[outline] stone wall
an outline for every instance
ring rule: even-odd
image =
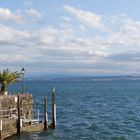
[[[19,94],[20,99],[21,115],[22,116],[25,118],[32,118],[33,108],[33,103],[32,94]],[[1,110],[14,110],[13,109],[17,110],[17,95],[1,95],[0,98],[1,106]],[[2,112],[2,116],[4,115],[4,111]]]
[[[1,110],[2,122],[2,130],[0,136],[1,138],[0,139],[4,139],[17,133],[17,106],[18,100],[17,95],[0,95]],[[28,119],[32,118],[33,112],[33,103],[32,94],[20,94],[19,96],[20,100],[21,114],[21,118]],[[16,111],[14,112],[11,113],[13,114],[8,113],[12,111],[12,110]]]

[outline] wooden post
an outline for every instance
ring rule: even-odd
[[[1,104],[1,100],[0,102],[0,139],[2,139],[2,114],[1,109],[2,111]]]
[[[45,95],[44,100],[44,130],[47,130],[48,126],[48,120],[47,109],[46,105],[47,107],[47,99]]]
[[[20,117],[21,117],[20,110],[20,98],[18,94],[17,96],[18,99],[17,104],[18,115],[17,124],[17,134],[20,134],[21,130],[21,125],[20,122],[21,124]]]
[[[56,128],[56,94],[55,87],[52,92],[52,128]]]
[[[37,111],[38,115],[38,124],[39,122],[39,110]]]

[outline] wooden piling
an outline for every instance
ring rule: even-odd
[[[56,94],[55,87],[52,92],[52,128],[56,128]]]
[[[45,95],[44,100],[44,130],[47,130],[48,126],[48,120],[47,107],[47,99]]]
[[[21,118],[20,105],[20,98],[18,94],[17,96],[17,100],[18,98],[17,105],[18,114],[17,125],[17,134],[20,134],[21,132],[21,126],[20,122],[21,124],[20,116]]]

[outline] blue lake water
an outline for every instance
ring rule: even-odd
[[[26,91],[33,94],[34,99],[42,101],[43,100],[43,96],[47,96],[48,100],[49,121],[51,122],[51,90],[56,86],[57,97],[56,95],[57,105],[57,128],[54,130],[48,130],[47,132],[33,133],[23,133],[19,136],[14,136],[8,140],[68,140],[140,140],[140,80],[123,79],[105,78],[73,78],[69,79],[63,78],[65,79],[47,80],[42,80],[26,81],[25,84]],[[11,90],[21,91],[21,87],[20,83],[10,87],[10,91]]]

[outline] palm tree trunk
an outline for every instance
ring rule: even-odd
[[[6,95],[7,90],[6,92],[7,88],[7,87],[4,83],[3,85],[2,83],[1,90],[2,95]]]

